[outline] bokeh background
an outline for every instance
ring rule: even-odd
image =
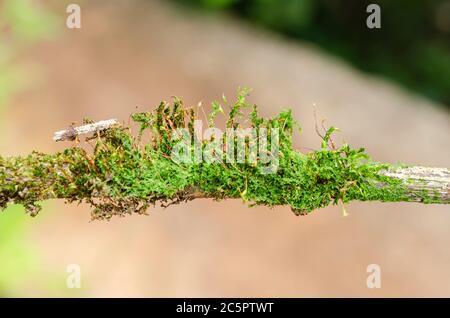
[[[184,1],[130,0],[76,1],[81,7],[82,29],[67,29],[66,24],[68,1],[0,0],[0,152],[3,156],[24,155],[32,151],[55,152],[71,144],[53,144],[52,133],[86,117],[98,120],[116,117],[125,121],[135,109],[149,109],[174,95],[183,97],[187,104],[208,103],[224,94],[231,99],[240,85],[254,88],[249,100],[260,105],[263,115],[270,116],[287,107],[292,108],[303,129],[295,145],[304,152],[320,147],[320,139],[314,131],[314,114],[342,130],[335,138],[338,142],[346,141],[356,147],[363,146],[378,161],[449,167],[450,145],[450,1],[376,1],[381,7],[382,29],[370,30],[365,25],[367,1],[257,0],[194,0]],[[238,200],[218,202],[202,199],[165,209],[153,208],[149,216],[131,216],[106,222],[91,222],[88,206],[66,205],[60,201],[46,202],[44,210],[34,219],[26,215],[19,205],[0,213],[0,296],[81,296],[188,297],[241,296],[265,297],[342,296],[392,297],[397,296],[450,296],[450,207],[402,203],[354,202],[346,206],[350,216],[343,217],[340,208],[333,206],[317,211],[306,217],[297,217],[287,208],[248,208]],[[381,266],[381,289],[370,289],[366,287],[367,266],[374,263]],[[81,269],[81,289],[69,289],[66,285],[68,264],[79,264]]]

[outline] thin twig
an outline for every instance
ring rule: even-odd
[[[71,127],[65,130],[58,131],[54,133],[53,140],[57,142],[62,141],[72,141],[76,139],[79,135],[92,133],[97,132],[108,129],[114,126],[119,125],[119,122],[115,119],[111,119],[109,120],[104,120],[89,124],[77,127]]]

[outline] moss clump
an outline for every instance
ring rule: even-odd
[[[379,175],[380,169],[388,169],[388,165],[373,162],[363,149],[354,149],[345,144],[338,148],[330,145],[330,137],[335,128],[330,128],[323,137],[321,149],[305,154],[292,148],[292,135],[296,125],[290,111],[284,111],[273,119],[259,118],[256,106],[249,105],[245,98],[248,92],[241,90],[235,103],[228,106],[230,110],[226,123],[227,128],[243,127],[242,122],[248,121],[247,127],[266,128],[269,142],[274,136],[274,128],[279,130],[279,153],[276,173],[261,173],[268,165],[257,158],[256,162],[232,163],[224,162],[210,163],[200,162],[178,163],[171,159],[171,152],[175,144],[172,134],[177,128],[185,128],[191,133],[193,144],[199,141],[194,137],[195,113],[193,109],[184,107],[181,100],[175,98],[172,104],[162,102],[155,111],[132,114],[132,118],[139,126],[139,133],[135,137],[128,128],[116,127],[97,133],[94,151],[90,153],[78,147],[71,147],[62,152],[51,155],[34,152],[26,157],[0,158],[0,208],[4,209],[9,204],[23,204],[31,215],[36,215],[40,208],[37,202],[54,198],[65,198],[68,202],[79,201],[93,205],[92,219],[108,219],[114,215],[122,215],[134,213],[145,213],[148,207],[157,203],[168,205],[202,197],[210,197],[218,200],[226,198],[241,198],[250,205],[289,205],[296,214],[304,214],[339,201],[344,203],[354,200],[409,201],[405,186],[395,179]],[[223,111],[220,103],[213,103],[213,109],[208,118],[209,126],[213,125],[216,116]],[[141,139],[149,133],[151,140],[145,143]],[[200,141],[200,146],[203,150],[207,143]],[[244,114],[247,108],[250,114]]]

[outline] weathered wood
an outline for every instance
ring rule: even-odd
[[[413,201],[421,202],[421,198],[417,195],[425,191],[433,198],[438,199],[439,203],[450,203],[450,170],[446,168],[435,168],[416,166],[411,167],[407,167],[381,171],[380,174],[401,180],[402,180],[410,191],[409,195]]]
[[[119,125],[119,122],[115,119],[111,119],[109,120],[104,120],[89,124],[77,127],[71,127],[65,130],[58,131],[54,133],[53,140],[57,142],[60,141],[71,141],[75,140],[78,135],[87,134],[104,130],[108,129],[114,126]]]

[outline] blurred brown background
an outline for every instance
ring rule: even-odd
[[[0,118],[0,151],[2,155],[23,155],[32,151],[55,152],[69,145],[52,143],[52,133],[86,117],[96,120],[114,118],[125,120],[136,109],[153,108],[162,99],[168,99],[173,95],[183,97],[187,104],[207,103],[222,96],[234,97],[238,85],[254,88],[249,101],[259,104],[264,115],[271,116],[286,107],[292,108],[303,129],[296,145],[303,151],[319,147],[320,141],[314,130],[314,107],[319,117],[343,130],[335,138],[339,141],[345,140],[355,147],[364,146],[377,161],[448,167],[450,155],[450,116],[447,110],[386,80],[365,74],[312,45],[288,40],[268,31],[259,30],[242,21],[224,14],[207,15],[163,1],[116,1],[79,1],[82,11],[82,29],[66,29],[66,1],[44,1],[39,3],[56,15],[55,23],[57,31],[54,37],[35,43],[17,56],[14,61],[32,71],[26,78],[28,85],[10,99]],[[218,203],[208,200],[197,200],[165,209],[153,208],[149,216],[131,216],[106,222],[89,222],[89,207],[49,202],[37,218],[29,218],[20,210],[0,214],[0,222],[10,213],[19,217],[26,230],[20,232],[22,243],[32,250],[30,263],[0,290],[6,295],[31,296],[112,296],[179,297],[250,296],[254,297],[353,296],[450,296],[450,210],[448,206],[399,203],[355,202],[347,205],[348,217],[342,217],[340,209],[335,206],[317,211],[306,217],[297,217],[287,208],[247,208],[241,201],[230,200]],[[67,264],[79,264],[81,268],[82,289],[66,289]],[[366,286],[367,266],[373,263],[381,266],[381,289],[370,289]],[[16,251],[6,249],[0,256],[0,264],[17,260]],[[0,265],[0,272],[7,276],[6,269]]]

